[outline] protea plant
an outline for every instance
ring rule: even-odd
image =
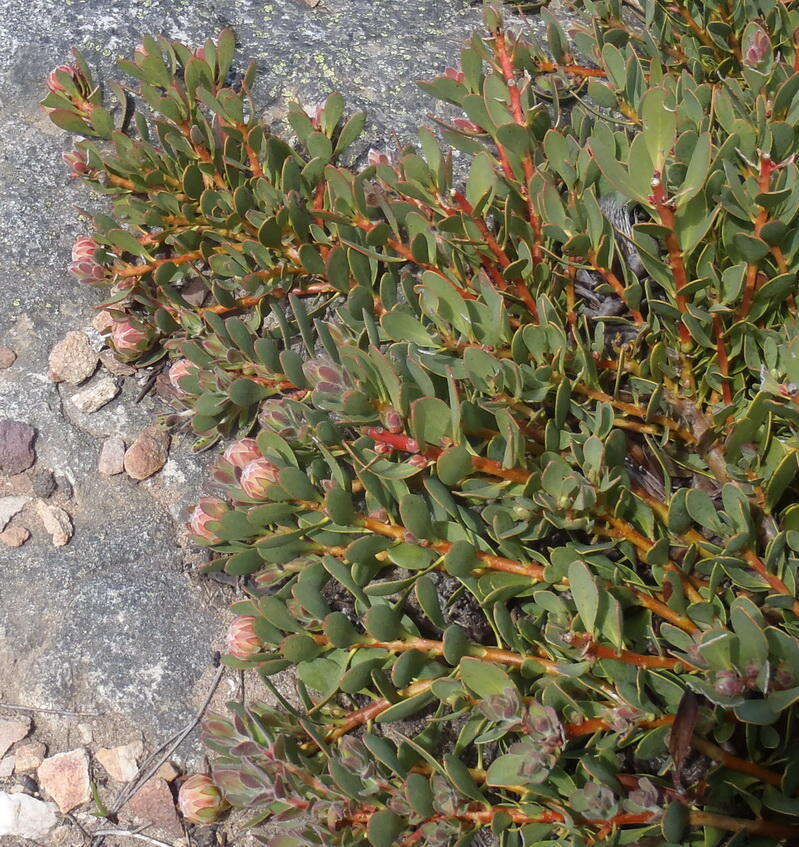
[[[253,69],[230,85],[235,36],[227,30],[199,51],[164,38],[148,39],[120,69],[142,82],[140,97],[155,114],[118,127],[94,84],[52,93],[45,101],[58,125],[85,135],[76,153],[88,180],[113,199],[115,216],[98,215],[92,235],[114,318],[153,329],[139,366],[172,357],[181,421],[190,420],[200,450],[234,436],[214,474],[215,499],[202,501],[190,523],[195,537],[216,554],[209,567],[241,578],[226,664],[257,673],[274,694],[274,703],[236,704],[205,722],[213,783],[230,806],[247,811],[256,836],[265,820],[282,827],[274,845],[461,845],[482,832],[506,847],[564,844],[774,845],[799,840],[796,724],[799,683],[798,397],[799,13],[794,2],[577,2],[593,19],[566,32],[545,8],[546,44],[529,41],[487,6],[486,29],[462,50],[459,66],[421,86],[453,110],[421,133],[418,146],[370,153],[362,167],[343,167],[339,157],[364,127],[335,93],[310,115],[297,105],[289,111],[296,147],[267,130],[250,99]],[[299,697],[289,703],[270,678],[293,671]],[[464,180],[455,179],[453,150],[469,163]]]

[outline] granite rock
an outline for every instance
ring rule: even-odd
[[[157,425],[152,425],[143,430],[127,450],[124,457],[124,469],[130,477],[136,480],[145,480],[162,469],[167,460],[170,441],[170,434]]]
[[[90,799],[89,758],[83,747],[74,750],[56,754],[43,760],[36,771],[40,786],[57,804],[61,812],[65,814]]]
[[[108,376],[104,376],[97,380],[87,387],[76,393],[70,398],[70,402],[83,413],[91,413],[96,411],[116,397],[119,392],[119,387],[114,379]]]
[[[36,457],[33,445],[36,435],[35,430],[27,423],[3,418],[0,422],[0,474],[13,475],[23,472],[34,464]]]
[[[103,442],[98,463],[98,473],[108,476],[119,474],[124,470],[125,444],[123,439],[118,436],[111,436]]]
[[[0,530],[4,529],[12,518],[22,510],[29,501],[30,497],[22,495],[13,495],[0,498]]]
[[[83,332],[74,330],[67,333],[63,339],[54,346],[49,359],[50,377],[55,382],[66,382],[73,385],[77,385],[89,378],[95,371],[99,359],[98,354],[92,346],[89,337]]]
[[[17,742],[25,738],[31,730],[31,720],[28,718],[20,718],[18,719],[0,719],[0,757],[4,756],[7,751]]]
[[[73,535],[73,527],[70,517],[66,511],[60,507],[39,500],[36,505],[39,516],[46,530],[51,536],[52,544],[57,547],[65,546]]]
[[[10,794],[5,792],[0,792],[0,837],[5,836],[35,840],[45,839],[57,823],[56,808],[52,803],[47,803],[23,793]]]
[[[30,533],[27,528],[19,526],[11,526],[0,532],[0,542],[9,547],[14,548],[22,546],[30,537]]]
[[[46,747],[42,742],[33,741],[25,744],[19,744],[15,749],[15,773],[27,773],[36,771],[43,761],[46,755]]]

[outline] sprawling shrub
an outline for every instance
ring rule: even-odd
[[[242,577],[248,598],[236,604],[226,662],[264,677],[295,667],[299,700],[291,704],[275,690],[275,706],[235,704],[205,725],[213,776],[187,783],[181,807],[202,823],[229,805],[286,827],[273,844],[463,845],[486,826],[508,847],[570,843],[776,844],[798,836],[796,701],[799,697],[797,456],[799,360],[797,353],[799,15],[793,2],[582,2],[592,23],[567,35],[547,10],[547,50],[506,29],[494,8],[454,69],[422,86],[448,105],[436,132],[422,129],[418,149],[371,153],[362,169],[336,164],[364,126],[335,93],[312,114],[292,108],[293,147],[263,126],[249,97],[253,72],[231,77],[234,37],[229,30],[194,53],[180,43],[149,38],[120,69],[142,81],[136,97],[149,107],[130,117],[131,93],[115,85],[117,113],[109,112],[83,61],[53,73],[45,105],[58,125],[87,137],[66,157],[114,206],[76,246],[72,272],[89,283],[108,285],[113,347],[142,366],[168,359],[179,410],[170,422],[192,426],[199,449],[233,436],[215,470],[215,495],[203,498],[190,519],[194,536],[216,554],[210,566]]]

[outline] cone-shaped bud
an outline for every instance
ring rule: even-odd
[[[230,624],[226,638],[226,647],[229,654],[241,660],[247,660],[262,650],[262,643],[255,631],[254,625],[256,619],[251,616],[238,616]]]
[[[66,152],[62,154],[63,161],[71,168],[71,172],[70,176],[75,177],[85,176],[92,173],[92,169],[89,167],[86,156],[84,152],[76,149],[70,152]]]
[[[219,537],[209,528],[209,523],[220,520],[229,509],[228,505],[221,499],[214,497],[203,497],[192,512],[189,521],[189,527],[196,536],[212,542],[220,541]]]
[[[257,459],[262,458],[262,454],[255,439],[251,438],[244,438],[230,444],[223,453],[223,459],[230,463],[234,467],[242,470],[249,464]]]
[[[72,260],[75,262],[94,260],[97,248],[97,242],[89,236],[81,236],[74,242],[72,250]]]
[[[370,148],[367,155],[368,164],[376,166],[379,165],[390,165],[390,159],[385,153],[374,148]]]
[[[151,327],[135,318],[127,317],[115,321],[111,334],[111,342],[118,355],[125,359],[135,359],[152,346],[155,334]]]
[[[350,387],[343,371],[340,367],[330,360],[325,358],[318,358],[305,362],[302,367],[304,375],[317,391],[333,395],[340,394],[345,390]]]
[[[72,253],[72,261],[68,268],[69,272],[79,280],[94,285],[105,285],[109,280],[109,274],[107,269],[96,260],[96,251],[98,246],[95,240],[88,236],[82,236],[77,239],[73,246]]]
[[[64,74],[70,77],[81,92],[86,86],[86,82],[85,78],[79,69],[74,66],[64,64],[53,69],[49,74],[47,78],[47,86],[50,92],[55,93],[67,93],[61,79],[59,78],[60,74]]]
[[[186,395],[187,391],[180,385],[180,380],[191,375],[196,368],[188,359],[179,359],[173,363],[169,369],[168,374],[169,381],[171,385],[180,396]]]
[[[259,457],[249,462],[242,471],[240,482],[242,488],[248,496],[254,499],[264,499],[271,485],[279,481],[279,468],[273,463],[264,457]]]
[[[388,432],[396,434],[402,432],[404,428],[404,420],[401,414],[394,408],[388,408],[381,415],[383,424]]]
[[[181,786],[178,797],[178,806],[184,818],[191,822],[199,824],[210,824],[216,821],[229,805],[208,775],[204,774],[195,774],[185,781]]]

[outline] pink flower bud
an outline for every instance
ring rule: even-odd
[[[94,260],[96,252],[98,246],[96,241],[89,236],[81,236],[74,242],[72,250],[72,258],[73,262],[87,261]]]
[[[229,654],[241,660],[247,660],[261,651],[262,643],[255,631],[254,626],[256,619],[252,616],[238,616],[230,624],[226,638],[226,647]]]
[[[391,433],[396,434],[402,432],[404,427],[404,422],[400,413],[396,409],[390,408],[383,413],[383,422],[386,429]]]
[[[409,462],[412,466],[419,468],[426,468],[432,462],[422,455],[417,454],[410,457]]]
[[[390,165],[390,159],[386,154],[373,148],[370,148],[367,155],[367,160],[369,165]]]
[[[765,31],[758,27],[754,27],[751,31],[748,32],[748,37],[744,44],[744,56],[743,63],[751,67],[756,67],[762,63],[767,57],[771,48],[771,42],[769,37]]]
[[[107,269],[96,260],[97,241],[88,236],[82,236],[77,239],[72,248],[72,261],[68,268],[69,272],[79,280],[94,285],[103,285],[108,282],[109,274]]]
[[[127,318],[115,321],[111,334],[111,340],[114,348],[119,355],[127,359],[134,359],[151,347],[154,340],[154,333],[151,327],[136,319]]]
[[[220,520],[229,509],[227,504],[221,499],[214,497],[203,497],[191,513],[189,527],[195,535],[213,543],[219,542],[220,538],[209,528],[209,523]]]
[[[71,152],[66,152],[62,154],[62,159],[72,170],[70,176],[75,177],[89,175],[92,171],[88,164],[85,154],[79,150],[75,150]]]
[[[80,82],[81,76],[80,71],[76,67],[64,64],[55,68],[49,73],[47,80],[47,87],[53,93],[61,93],[66,91],[58,75],[62,73],[66,74],[72,78],[76,83]]]
[[[201,60],[205,60],[206,56],[205,47],[201,46],[196,48],[194,52],[195,57]]]
[[[243,470],[250,463],[257,459],[262,458],[262,454],[255,439],[251,438],[243,438],[229,445],[223,454],[223,459],[227,461],[236,468]]]
[[[310,113],[312,117],[312,123],[317,130],[321,127],[321,123],[324,110],[326,104],[326,100],[319,100],[311,105]]]
[[[451,67],[447,67],[444,73],[445,77],[455,80],[457,82],[462,83],[465,78],[463,72]]]
[[[188,359],[179,359],[174,362],[169,369],[168,374],[168,378],[170,383],[177,393],[182,396],[187,393],[180,384],[180,380],[191,375],[196,368]]]
[[[389,455],[393,453],[395,449],[393,446],[384,442],[376,442],[374,446],[374,451],[379,455]]]
[[[242,488],[248,496],[256,500],[265,498],[270,486],[279,480],[279,468],[266,458],[261,456],[249,462],[242,471],[240,482]]]
[[[178,806],[184,818],[191,822],[199,824],[212,824],[230,806],[207,774],[195,774],[187,779],[180,788],[178,798]]]
[[[745,689],[744,681],[736,671],[730,670],[724,670],[716,673],[714,688],[717,693],[726,697],[736,697],[742,694]]]

